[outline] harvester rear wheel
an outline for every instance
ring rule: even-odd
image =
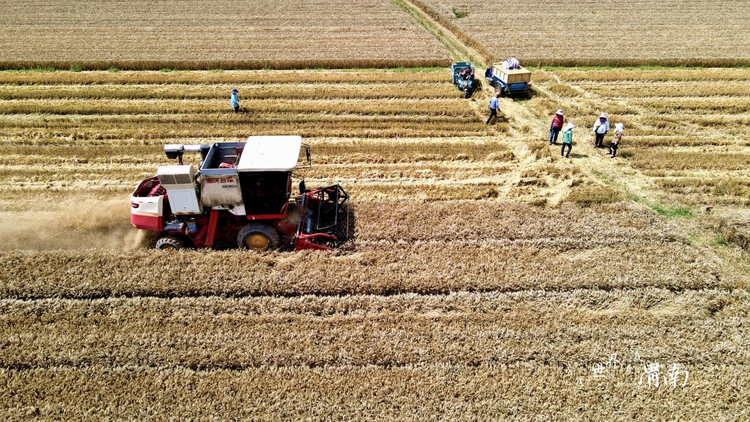
[[[265,224],[257,223],[249,223],[241,229],[238,235],[238,244],[239,248],[255,250],[260,252],[278,248],[280,243],[280,237],[277,231],[272,227]]]
[[[182,242],[178,239],[171,237],[161,237],[156,243],[156,249],[163,250],[178,250],[183,248]]]

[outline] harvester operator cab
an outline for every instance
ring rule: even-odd
[[[278,214],[284,212],[291,195],[292,183],[291,185],[292,172],[297,165],[302,145],[302,138],[298,136],[278,136],[270,137],[259,136],[248,138],[236,168],[238,173],[244,203],[247,215],[257,215]]]
[[[167,170],[175,172],[189,173],[193,183],[198,182],[193,188],[194,192],[201,192],[194,202],[200,204],[195,206],[231,210],[235,215],[262,216],[276,215],[285,213],[291,195],[292,181],[292,171],[296,168],[310,167],[311,162],[309,146],[302,144],[301,136],[251,136],[244,142],[224,142],[211,145],[188,145],[176,144],[166,145],[164,149],[168,158],[180,160],[180,166],[162,166]],[[182,163],[183,152],[201,152],[201,160],[197,173],[192,173],[192,167]],[[304,147],[306,162],[299,164],[300,153]],[[169,191],[170,204],[173,197]],[[191,204],[190,211],[195,212]],[[181,184],[181,189],[187,188]]]

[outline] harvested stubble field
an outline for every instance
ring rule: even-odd
[[[636,193],[666,201],[684,197],[667,186],[645,183],[654,180],[695,180],[699,156],[678,154],[702,147],[710,157],[724,147],[747,154],[749,146],[724,125],[706,128],[691,122],[690,142],[653,125],[651,120],[695,112],[670,109],[679,96],[665,100],[666,113],[654,110],[659,98],[606,96],[587,87],[607,72],[537,71],[535,95],[528,101],[501,100],[504,116],[496,126],[483,126],[487,90],[466,102],[449,82],[446,70],[426,71],[120,72],[0,73],[0,224],[5,235],[0,254],[0,414],[7,419],[195,418],[242,419],[527,419],[552,420],[617,418],[722,420],[741,418],[749,396],[747,254],[731,244],[717,245],[706,239],[701,221],[666,219],[635,201],[620,201],[631,194],[613,172],[644,184]],[[261,134],[302,134],[312,146],[314,166],[305,172],[309,186],[340,181],[355,199],[356,240],[341,253],[269,253],[259,256],[238,251],[161,253],[137,247],[145,242],[128,227],[127,197],[134,184],[165,162],[162,144],[210,142]],[[561,105],[580,122],[592,121],[602,105],[629,111],[622,161],[603,159],[578,135],[575,160],[564,160],[541,142],[550,111]],[[691,375],[685,388],[650,388],[639,384],[644,362],[677,363]],[[736,188],[701,193],[736,211],[748,176],[737,153],[726,169],[712,161],[711,169],[734,181]],[[653,176],[647,161],[666,157],[685,164],[667,176]],[[603,379],[593,377],[592,368],[616,352],[624,365]],[[229,114],[228,91],[238,85],[244,113]],[[683,80],[712,82],[714,70],[680,71]],[[657,69],[643,85],[670,84]],[[580,94],[574,98],[552,92],[554,83]],[[732,80],[747,84],[750,74],[731,70]],[[626,72],[612,84],[639,84]],[[720,106],[710,113],[733,115]],[[747,101],[746,93],[726,101]]]
[[[499,61],[513,54],[529,65],[633,65],[648,64],[729,66],[750,63],[750,29],[746,24],[750,11],[743,0],[722,0],[710,2],[675,0],[650,0],[624,3],[615,1],[578,2],[534,0],[516,4],[475,0],[410,0],[432,17]]]
[[[389,67],[406,66],[444,66],[449,59],[439,42],[389,0],[314,0],[280,1],[258,0],[248,2],[183,0],[158,1],[133,0],[126,3],[114,1],[65,0],[52,3],[43,1],[1,2],[3,13],[0,17],[0,67],[11,68],[43,66],[63,67],[80,66],[91,69],[106,69],[112,66],[130,69],[153,69],[170,68],[193,69],[236,68]]]

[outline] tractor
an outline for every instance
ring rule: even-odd
[[[458,89],[464,93],[464,98],[470,98],[478,84],[478,82],[475,78],[474,66],[467,62],[459,62],[451,64],[452,77],[453,83]]]
[[[167,158],[178,160],[179,164],[159,166],[156,176],[143,180],[131,195],[131,224],[139,229],[158,233],[156,249],[207,248],[222,249],[236,247],[258,251],[278,249],[295,250],[331,250],[341,246],[349,237],[349,196],[339,184],[307,190],[303,178],[299,183],[299,194],[292,196],[293,177],[297,177],[295,170],[311,166],[310,149],[299,136],[251,136],[244,142],[225,142],[196,145],[174,144],[164,145]],[[200,153],[200,162],[197,168],[182,161],[185,152]]]

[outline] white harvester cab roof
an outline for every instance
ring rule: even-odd
[[[239,162],[237,166],[237,171],[243,172],[290,171],[294,169],[298,161],[302,142],[301,136],[250,136],[247,140]]]

